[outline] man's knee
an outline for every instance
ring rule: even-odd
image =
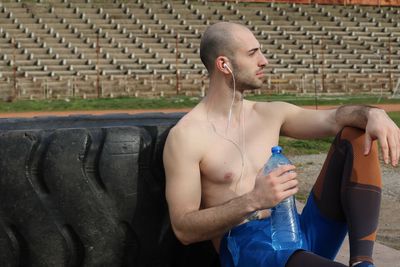
[[[368,154],[365,154],[365,131],[357,128],[351,127],[344,127],[340,133],[339,132],[340,142],[346,142],[351,144],[351,152],[353,155],[352,182],[360,183],[365,184],[365,183],[374,185],[379,187],[381,186],[380,171],[380,166],[378,154],[378,150],[377,141],[373,141],[370,150]]]
[[[365,143],[365,139],[366,135],[364,130],[358,128],[347,126],[346,126],[339,132],[340,140],[346,140],[352,144],[353,150],[358,150],[355,152],[358,152],[364,155]],[[368,155],[372,157],[378,157],[378,149],[377,142],[374,140],[372,143],[370,151]]]

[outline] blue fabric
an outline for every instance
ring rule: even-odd
[[[346,222],[342,221],[334,221],[323,216],[315,203],[313,194],[310,195],[300,217],[300,221],[303,237],[307,245],[307,250],[326,258],[334,260],[343,242],[348,230]]]
[[[222,267],[284,267],[289,258],[297,250],[283,250],[277,251],[273,249],[271,242],[271,228],[270,217],[264,219],[251,221],[231,229],[230,233],[225,234],[221,241],[220,250],[220,259]],[[311,194],[304,209],[300,217],[300,221],[302,233],[303,243],[302,249],[312,252],[329,259],[334,259],[342,243],[347,232],[347,227],[345,222],[336,222],[323,217],[315,203],[312,194]]]

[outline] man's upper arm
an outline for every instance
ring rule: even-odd
[[[199,165],[200,158],[199,157],[198,144],[188,131],[184,131],[184,129],[175,127],[171,130],[166,142],[164,149],[163,159],[166,177],[166,194],[172,225],[174,229],[179,228],[180,221],[185,214],[199,209],[201,201],[201,183]]]
[[[335,118],[336,109],[324,110],[314,110],[302,108],[291,104],[282,102],[280,109],[284,112],[284,116],[283,123],[281,129],[281,134],[287,136],[302,139],[318,138],[323,137],[330,136],[334,135],[340,130]]]

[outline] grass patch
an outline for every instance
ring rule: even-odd
[[[306,203],[308,196],[308,194],[303,194],[305,193],[298,192],[295,196],[297,201],[298,201],[304,204]]]
[[[0,112],[48,111],[84,110],[104,110],[108,109],[112,110],[129,109],[149,109],[172,108],[190,108],[195,106],[201,99],[200,97],[195,97],[177,96],[175,97],[141,98],[127,98],[129,97],[115,98],[85,99],[78,98],[76,99],[54,100],[21,100],[10,103],[6,102],[0,102]],[[330,105],[353,104],[369,104],[371,105],[381,103],[400,103],[400,99],[389,99],[383,98],[380,100],[376,97],[366,96],[361,97],[321,97],[318,102],[318,105]],[[299,105],[314,105],[314,98],[310,97],[298,97],[294,95],[262,95],[258,96],[250,96],[245,98],[257,101],[283,101]]]
[[[395,123],[400,127],[400,112],[388,112],[388,114]]]
[[[148,109],[171,108],[188,108],[195,106],[201,99],[197,97],[178,97],[174,98],[128,98],[111,98],[89,99],[77,99],[55,100],[23,100],[12,102],[13,103],[4,102],[0,104],[0,112],[13,112],[36,111],[55,111],[78,110],[109,110],[132,109]]]
[[[284,153],[290,156],[291,155],[317,154],[322,153],[327,153],[331,144],[333,140],[333,137],[331,138],[316,139],[308,140],[299,140],[291,138],[285,137],[280,137],[280,144],[284,149]]]

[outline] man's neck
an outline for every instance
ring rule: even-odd
[[[223,85],[218,88],[216,87],[210,86],[206,97],[202,100],[207,110],[207,114],[209,119],[228,119],[230,113],[230,109],[232,109],[231,114],[231,120],[239,120],[242,107],[243,103],[243,95],[240,90],[236,90],[234,94],[233,89]]]

